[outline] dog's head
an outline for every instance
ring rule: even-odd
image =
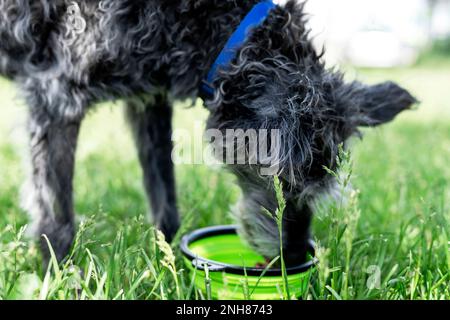
[[[411,107],[416,101],[406,90],[391,82],[370,86],[357,82],[346,83],[341,73],[326,69],[308,37],[302,7],[290,1],[284,8],[279,7],[272,12],[263,25],[257,28],[241,50],[230,68],[222,72],[216,84],[219,89],[215,99],[208,105],[211,112],[209,127],[224,131],[238,130],[234,140],[225,142],[225,152],[231,152],[236,156],[238,150],[245,150],[246,161],[230,163],[231,157],[222,157],[237,175],[244,194],[244,200],[236,211],[247,239],[254,247],[268,256],[276,256],[277,231],[267,215],[260,214],[261,206],[273,211],[276,206],[270,171],[262,172],[262,168],[272,167],[284,183],[288,207],[286,213],[290,220],[303,220],[301,224],[309,224],[309,220],[301,216],[305,209],[306,200],[329,183],[329,177],[323,167],[336,169],[336,157],[340,146],[362,126],[376,126],[390,121],[400,112]],[[268,145],[270,163],[261,163],[262,155],[257,153],[256,158],[250,154],[255,142],[259,144],[264,141]],[[301,240],[293,240],[306,242],[308,226],[298,226]],[[238,135],[245,137],[240,141],[246,146],[238,145]]]

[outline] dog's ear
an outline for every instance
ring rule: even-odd
[[[349,120],[356,126],[377,126],[388,122],[394,119],[399,113],[412,107],[417,101],[409,92],[392,82],[387,82],[372,86],[367,86],[358,82],[354,82],[340,88],[336,94],[337,103],[340,109],[343,110]]]

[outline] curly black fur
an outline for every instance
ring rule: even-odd
[[[72,182],[75,149],[79,126],[87,111],[96,102],[121,98],[128,99],[128,116],[134,132],[156,223],[170,239],[179,225],[175,201],[173,166],[170,160],[171,100],[189,97],[196,98],[201,81],[232,32],[257,0],[104,0],[68,1],[0,0],[0,73],[13,79],[19,84],[30,107],[30,129],[33,169],[32,186],[27,207],[36,217],[36,233],[48,235],[60,260],[65,256],[73,238],[73,215]],[[308,38],[302,4],[292,1],[273,10],[265,22],[254,30],[229,67],[221,71],[215,83],[217,89],[214,98],[205,103],[210,112],[208,127],[219,129],[279,129],[282,141],[279,173],[284,183],[287,206],[284,243],[290,265],[304,260],[311,216],[310,201],[334,184],[322,166],[334,169],[338,146],[358,131],[358,126],[374,126],[390,121],[401,111],[409,108],[416,100],[406,91],[392,82],[370,87],[357,82],[347,84],[340,73],[327,70]],[[244,237],[251,245],[269,258],[278,254],[278,238],[274,222],[261,212],[261,207],[274,211],[276,204],[270,177],[260,176],[257,165],[234,165],[229,168],[236,174],[244,196],[234,211]]]

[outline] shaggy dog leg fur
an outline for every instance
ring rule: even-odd
[[[72,183],[74,172],[75,152],[80,125],[80,121],[62,122],[56,122],[39,113],[32,113],[29,124],[32,170],[32,183],[27,195],[26,207],[34,219],[33,234],[46,235],[51,243],[57,259],[62,260],[71,246],[75,230],[74,224],[73,189]],[[49,261],[50,255],[46,239],[41,238],[41,246],[45,261]]]
[[[135,140],[141,165],[143,169],[145,188],[147,192],[156,226],[165,234],[167,241],[171,241],[179,226],[179,220],[176,205],[176,199],[174,169],[171,157],[172,149],[172,107],[168,102],[166,95],[156,95],[154,99],[142,108],[142,104],[132,100],[127,103],[127,117],[131,126]]]

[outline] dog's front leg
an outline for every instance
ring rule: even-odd
[[[128,101],[127,106],[127,117],[133,132],[144,176],[144,183],[150,203],[155,224],[165,235],[167,241],[171,242],[179,227],[179,218],[176,203],[176,196],[174,172],[174,166],[171,157],[173,145],[172,140],[172,107],[168,102],[164,95],[158,95],[153,98],[145,102],[133,100]]]
[[[299,205],[290,201],[287,202],[286,210],[283,217],[283,248],[286,265],[291,266],[296,266],[305,262],[307,258],[307,256],[310,238],[310,228],[312,217],[312,212],[308,205]]]
[[[29,127],[31,154],[32,172],[30,188],[24,194],[24,207],[31,215],[34,220],[32,229],[34,234],[40,237],[43,256],[45,264],[49,261],[50,253],[47,242],[41,235],[47,236],[59,262],[68,254],[74,236],[74,213],[73,206],[72,183],[74,172],[74,158],[80,125],[80,121],[53,120],[43,112],[39,109],[32,109],[29,121]]]

